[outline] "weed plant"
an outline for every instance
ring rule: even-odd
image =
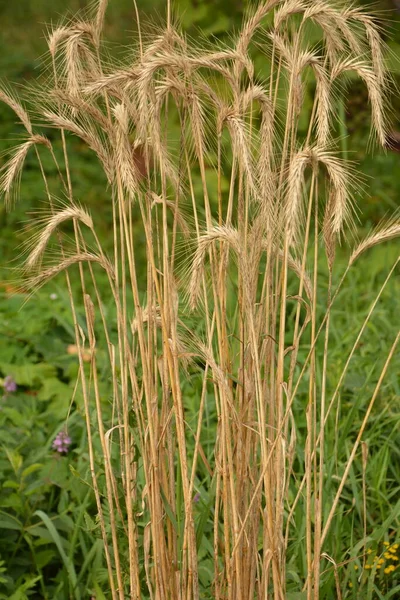
[[[47,207],[34,221],[37,231],[28,244],[24,267],[33,290],[64,272],[72,312],[87,433],[87,449],[108,578],[102,593],[109,598],[192,600],[210,598],[231,600],[347,597],[356,583],[363,597],[373,597],[377,567],[368,567],[367,485],[368,444],[363,440],[400,337],[393,330],[389,353],[377,360],[374,384],[362,400],[362,416],[354,438],[348,439],[346,428],[360,404],[346,410],[346,378],[350,364],[398,262],[396,256],[363,322],[356,329],[339,369],[332,359],[332,335],[348,335],[349,331],[337,330],[331,314],[346,279],[371,247],[399,236],[400,222],[393,217],[353,247],[345,272],[336,273],[337,244],[350,240],[360,180],[353,164],[342,157],[334,134],[338,127],[337,98],[346,93],[349,75],[358,77],[367,88],[371,109],[371,142],[385,145],[388,131],[386,101],[390,78],[385,70],[384,51],[375,19],[359,7],[320,0],[267,0],[250,13],[229,46],[190,42],[175,23],[168,3],[166,29],[148,34],[138,25],[138,37],[121,65],[110,61],[101,35],[108,2],[101,0],[94,12],[53,29],[48,34],[49,66],[47,82],[29,94],[30,111],[4,86],[0,98],[15,111],[27,134],[2,168],[0,187],[11,208],[28,151],[36,153],[47,194]],[[102,214],[91,215],[74,192],[68,145],[70,133],[86,143],[103,168],[113,226],[110,253],[96,234]],[[362,523],[363,538],[351,541],[357,552],[342,563],[349,540],[336,539],[340,521],[347,518],[349,479],[359,504],[357,517]],[[42,160],[48,152],[59,172],[59,189],[50,190]],[[51,126],[62,137],[63,157],[56,156],[50,137],[41,132]],[[117,325],[114,329],[105,310],[104,296],[111,297]],[[105,372],[112,392],[105,396],[100,384]],[[347,572],[353,561],[360,570],[357,582]],[[338,444],[345,444],[346,460],[338,464]],[[305,109],[304,97],[312,89],[312,110]],[[266,58],[261,65],[253,60],[254,47]],[[308,133],[301,135],[297,124],[306,117]],[[353,464],[361,456],[361,471],[356,478]],[[326,262],[327,281],[321,274],[321,262]],[[84,323],[76,310],[84,305]],[[387,575],[396,576],[395,560]],[[97,284],[106,277],[107,292]],[[99,367],[99,355],[108,360]]]

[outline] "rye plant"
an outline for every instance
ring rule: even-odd
[[[353,248],[345,273],[335,274],[337,244],[353,242],[355,206],[361,179],[341,148],[338,103],[346,98],[349,76],[361,79],[368,92],[371,114],[371,142],[385,145],[388,131],[386,101],[390,84],[378,23],[362,8],[329,0],[268,0],[249,13],[229,44],[190,41],[176,23],[168,3],[165,29],[149,32],[142,27],[136,10],[138,33],[123,64],[111,59],[101,35],[108,1],[100,0],[94,11],[48,31],[49,68],[45,81],[28,96],[29,110],[4,85],[0,94],[26,128],[26,138],[15,148],[1,170],[0,186],[11,209],[27,153],[36,152],[47,195],[47,211],[35,220],[38,230],[30,242],[24,268],[33,290],[64,272],[74,323],[91,474],[108,575],[104,596],[114,599],[194,600],[211,597],[217,600],[284,599],[293,591],[308,599],[343,597],[340,544],[334,537],[335,520],[345,518],[339,504],[355,458],[362,455],[364,468],[368,458],[364,436],[372,410],[399,340],[396,330],[373,394],[365,400],[365,410],[346,462],[335,479],[331,478],[331,449],[325,441],[339,435],[338,418],[342,388],[352,357],[399,259],[391,268],[338,374],[330,369],[332,311],[347,274],[371,247],[400,234],[400,222],[392,218]],[[108,241],[98,234],[102,213],[90,214],[83,198],[75,197],[70,167],[71,133],[88,145],[102,168],[109,202],[101,207],[113,224]],[[46,152],[54,162],[60,182],[57,190],[50,189],[44,166]],[[300,549],[304,550],[304,570],[293,574],[286,569]],[[55,152],[47,130],[53,127],[61,138],[62,154]],[[111,296],[117,325],[109,318],[102,296]],[[196,421],[188,420],[188,389],[195,404]],[[103,374],[111,383],[111,397],[102,391]],[[358,555],[366,554],[367,522]],[[100,354],[107,357],[107,368],[97,365]],[[297,435],[304,418],[306,435]],[[62,231],[69,224],[74,234],[67,236]],[[327,263],[321,286],[321,261]],[[307,118],[307,133],[298,125]],[[304,516],[299,529],[298,512]]]

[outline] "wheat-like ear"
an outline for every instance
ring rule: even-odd
[[[303,279],[304,290],[309,301],[312,306],[313,300],[313,286],[311,278],[308,272],[304,269],[303,269],[301,261],[296,258],[289,253],[288,256],[288,266],[297,276],[299,280]],[[283,252],[280,252],[280,257],[283,258]]]
[[[25,269],[30,270],[39,265],[49,240],[54,231],[64,222],[71,219],[76,219],[85,224],[88,228],[93,229],[93,222],[91,216],[81,207],[77,205],[71,205],[65,209],[54,214],[49,217],[47,224],[40,232],[38,236],[34,247],[25,263]]]
[[[298,51],[293,43],[289,44],[286,38],[274,30],[267,35],[272,41],[275,51],[281,57],[282,62],[288,73],[293,85],[292,92],[292,100],[296,114],[299,114],[302,105],[303,97],[303,84],[301,76],[304,68],[309,64],[310,56],[315,56],[309,52]]]
[[[73,95],[78,95],[82,86],[85,85],[87,80],[96,80],[99,76],[98,64],[95,56],[84,38],[84,34],[79,32],[68,37],[65,46],[65,61],[66,87],[69,93]]]
[[[291,244],[297,239],[303,214],[302,197],[302,187],[304,180],[304,172],[307,166],[317,167],[319,163],[326,167],[332,187],[332,201],[329,225],[335,235],[339,234],[345,222],[350,220],[352,205],[349,173],[343,161],[320,147],[302,149],[291,158],[289,169],[287,183],[286,220],[288,227],[288,236]]]
[[[254,174],[254,169],[253,158],[251,152],[251,140],[249,131],[247,131],[245,123],[234,109],[229,107],[224,107],[218,116],[218,131],[220,132],[225,122],[231,137],[234,155],[236,156],[238,161],[242,166],[247,178],[250,189],[253,194],[254,198],[258,197],[257,183]]]
[[[150,99],[140,100],[145,102],[141,109],[139,104],[137,112],[138,118],[136,123],[137,127],[137,133],[141,138],[146,140],[148,152],[158,163],[160,171],[165,174],[175,189],[179,189],[180,185],[180,178],[178,173],[165,145],[165,137],[162,130],[162,117],[161,113],[162,107],[162,100],[166,98],[168,87],[166,89],[155,91],[155,95],[153,102]],[[144,119],[142,115],[147,115]]]
[[[269,212],[271,217],[272,202],[275,183],[275,175],[273,171],[273,162],[274,158],[273,147],[275,129],[274,120],[274,111],[273,104],[268,94],[261,85],[251,85],[241,95],[240,102],[243,112],[246,112],[250,104],[258,101],[262,115],[260,129],[259,152],[257,165],[259,185],[258,190],[259,196],[262,200],[264,206]]]
[[[299,54],[295,67],[295,72],[301,86],[301,76],[303,71],[306,67],[310,67],[313,71],[315,76],[316,82],[315,99],[316,105],[317,137],[318,145],[324,147],[329,142],[330,134],[330,114],[332,109],[331,104],[330,91],[331,83],[327,72],[318,55],[314,52],[307,50]]]
[[[349,260],[349,267],[358,259],[358,257],[369,249],[383,242],[391,240],[400,236],[400,222],[397,218],[390,221],[386,224],[379,224],[353,251]]]
[[[316,79],[316,92],[315,96],[317,125],[317,136],[319,144],[324,145],[328,142],[330,133],[330,120],[331,104],[330,91],[331,83],[326,70],[319,56],[313,51],[307,50],[301,51],[296,53],[283,37],[275,31],[268,34],[274,45],[275,49],[280,55],[289,74],[291,74],[294,86],[293,93],[293,97],[295,109],[298,114],[301,109],[303,94],[302,72],[309,66],[313,71]]]
[[[114,133],[114,131],[109,121],[103,112],[92,103],[84,100],[81,95],[70,94],[67,90],[63,90],[55,89],[50,92],[51,95],[55,100],[81,112],[85,116],[93,118],[96,122],[106,133],[112,140]]]
[[[260,26],[265,16],[275,7],[281,3],[281,0],[267,0],[266,2],[260,3],[254,13],[248,17],[243,26],[236,44],[236,49],[239,55],[246,56],[248,51],[248,48],[255,33]]]
[[[381,85],[384,85],[387,77],[385,66],[385,61],[383,53],[383,41],[380,34],[380,30],[372,16],[364,12],[363,8],[355,7],[352,7],[345,9],[344,14],[345,18],[353,20],[360,23],[364,26],[366,35],[371,53],[373,69],[377,76],[378,80]]]
[[[93,43],[95,42],[96,38],[94,27],[91,23],[84,21],[76,21],[66,26],[60,26],[52,30],[48,36],[47,41],[50,53],[54,59],[54,57],[58,51],[61,45],[65,44],[70,37],[81,37],[85,36]]]
[[[9,208],[12,200],[12,194],[18,192],[23,167],[25,159],[30,148],[36,145],[44,145],[51,149],[51,145],[49,141],[46,137],[39,135],[33,135],[29,139],[16,147],[12,153],[10,159],[0,168],[0,193],[5,195],[6,204]]]
[[[307,166],[311,164],[311,152],[309,147],[300,151],[293,156],[290,163],[287,181],[286,215],[285,219],[287,224],[287,230],[290,243],[292,243],[298,238],[298,234],[303,218],[302,188],[304,177],[304,172]]]
[[[304,20],[310,19],[319,24],[325,35],[328,41],[338,44],[336,50],[340,51],[343,47],[340,37],[345,40],[353,53],[358,57],[362,52],[362,45],[357,35],[349,23],[346,13],[342,8],[336,8],[321,0],[317,0],[308,6],[304,13]],[[335,29],[339,31],[341,36],[334,34]]]
[[[336,248],[337,236],[334,232],[332,226],[332,222],[334,218],[335,206],[335,195],[331,189],[328,199],[325,211],[323,223],[322,233],[324,241],[325,251],[327,259],[328,267],[331,270],[333,266],[336,253]]]
[[[343,52],[346,46],[341,32],[332,21],[329,15],[324,11],[320,11],[314,5],[306,10],[303,16],[303,22],[305,22],[309,19],[319,26],[322,30],[324,35],[325,50],[327,56],[332,63],[336,60],[339,53]]]
[[[339,235],[345,223],[350,224],[353,210],[353,203],[352,188],[356,187],[357,181],[345,162],[331,153],[322,149],[317,146],[314,150],[316,159],[326,167],[332,187],[332,212],[329,221],[332,231],[334,235]]]
[[[237,257],[240,257],[242,253],[240,244],[238,231],[232,227],[228,226],[215,226],[199,238],[196,250],[192,263],[192,273],[189,285],[189,300],[191,309],[194,309],[198,300],[201,282],[204,270],[204,262],[207,251],[210,249],[211,245],[217,241],[226,242],[229,248],[233,249]]]
[[[109,182],[112,183],[114,176],[114,172],[113,163],[105,143],[91,125],[87,122],[78,123],[64,114],[59,114],[52,111],[44,110],[43,114],[48,121],[53,125],[61,129],[64,129],[79,137],[95,152],[102,164]]]
[[[0,101],[3,102],[11,108],[15,113],[30,135],[33,135],[32,125],[28,114],[25,109],[15,96],[13,92],[7,88],[6,88],[3,83],[0,87]]]
[[[73,255],[66,258],[59,263],[45,269],[35,276],[28,279],[27,284],[32,288],[38,288],[61,272],[66,270],[75,264],[87,262],[98,263],[108,274],[110,281],[115,279],[113,268],[108,260],[105,258],[96,254],[85,252]]]
[[[47,41],[49,50],[52,57],[54,57],[57,52],[59,46],[67,39],[70,34],[69,32],[69,28],[65,26],[61,26],[52,30],[48,36]]]
[[[97,78],[96,81],[87,84],[82,87],[83,92],[90,95],[96,95],[100,94],[105,90],[111,91],[117,97],[121,96],[121,90],[125,90],[128,86],[137,82],[138,77],[137,68],[125,68]]]
[[[266,90],[259,84],[247,86],[247,89],[242,92],[240,98],[240,103],[242,107],[243,112],[247,111],[252,102],[256,101],[259,102],[262,113],[266,115],[271,121],[273,117],[273,105],[271,99],[268,94]]]
[[[56,55],[60,48],[64,49],[61,60],[58,65],[57,82],[57,87],[59,86],[60,80],[65,79],[65,86],[70,94],[76,95],[80,92],[80,87],[89,79],[96,80],[99,76],[99,72],[98,61],[94,49],[97,45],[97,40],[96,33],[92,24],[84,21],[77,21],[72,23],[68,27],[62,26],[52,31],[48,38],[48,44],[55,68],[56,66],[55,59]]]
[[[129,140],[129,116],[126,108],[124,104],[120,103],[114,106],[112,110],[115,118],[116,128],[116,136],[115,161],[118,173],[120,173],[122,182],[128,193],[132,195],[138,190],[138,185],[140,178],[140,174],[136,167],[131,146]]]
[[[108,4],[108,0],[99,0],[95,20],[94,29],[96,36],[97,40],[99,40],[103,29],[105,16]]]
[[[355,71],[364,82],[367,88],[371,106],[372,120],[372,124],[378,139],[382,146],[385,146],[387,137],[387,125],[384,107],[384,91],[379,78],[371,66],[365,61],[358,58],[346,58],[333,66],[331,73],[331,80],[332,82],[341,75],[346,72]]]
[[[291,16],[295,14],[302,13],[306,10],[307,4],[300,0],[286,0],[280,7],[275,10],[274,17],[274,27],[276,30],[280,28],[283,22]]]

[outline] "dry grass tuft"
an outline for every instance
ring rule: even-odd
[[[32,99],[32,108],[47,126],[59,131],[64,156],[58,160],[48,140],[35,132],[28,112],[7,88],[0,88],[0,99],[14,111],[30,136],[11,152],[0,174],[0,189],[8,203],[18,184],[28,150],[41,144],[52,155],[65,204],[57,210],[37,151],[49,203],[49,216],[36,222],[40,232],[32,238],[25,269],[34,271],[28,282],[34,289],[64,272],[72,310],[87,433],[88,453],[108,580],[104,594],[113,600],[144,599],[199,600],[210,592],[210,570],[215,600],[286,599],[295,585],[286,568],[294,561],[293,548],[305,547],[306,574],[295,593],[317,600],[331,575],[339,597],[343,593],[340,567],[329,535],[337,518],[348,518],[337,507],[367,421],[366,417],[336,489],[326,479],[325,435],[337,426],[328,416],[333,406],[340,412],[340,392],[351,357],[372,314],[372,308],[333,389],[329,342],[333,306],[342,283],[333,289],[336,243],[352,223],[352,208],[359,181],[353,167],[338,157],[334,138],[337,122],[333,96],[351,70],[365,83],[370,100],[373,132],[383,146],[387,136],[386,96],[390,78],[385,69],[379,26],[366,11],[326,0],[266,0],[249,13],[232,47],[196,46],[172,23],[170,3],[166,29],[147,39],[141,35],[137,6],[138,41],[125,64],[113,65],[103,50],[102,36],[108,0],[100,0],[90,21],[72,21],[53,30],[47,38],[54,79]],[[102,214],[91,215],[74,200],[68,132],[80,138],[96,155],[104,171],[110,195],[107,218],[112,222],[110,261],[96,233]],[[352,253],[349,267],[369,248],[400,235],[400,224],[394,218],[367,237]],[[98,278],[99,267],[105,270],[117,323],[110,324]],[[322,244],[328,264],[328,288],[319,285],[318,263]],[[268,82],[252,60],[254,45],[270,65]],[[97,357],[102,356],[101,372],[111,383],[111,410],[104,400]],[[312,73],[316,83],[311,112],[304,103],[308,74]],[[309,46],[310,22],[321,32],[318,50]],[[396,339],[368,409],[368,417],[397,343]],[[305,516],[305,532],[299,530],[293,518],[297,505]],[[73,227],[73,245],[59,230],[70,219]],[[298,412],[306,416],[306,434],[296,435]],[[78,326],[77,305],[81,306],[87,327]],[[299,131],[299,123],[308,115],[308,132]],[[60,249],[52,263],[46,260],[55,247]],[[320,324],[320,308],[327,306]]]

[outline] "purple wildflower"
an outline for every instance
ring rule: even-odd
[[[52,445],[52,448],[61,454],[62,453],[67,453],[69,449],[69,447],[72,442],[71,438],[68,436],[66,432],[62,431],[60,432],[59,432],[54,441]]]
[[[193,502],[198,503],[200,501],[200,497],[201,497],[200,493],[196,493],[193,499]]]
[[[17,391],[17,385],[15,381],[11,375],[9,375],[5,377],[3,385],[6,393],[12,393]]]

